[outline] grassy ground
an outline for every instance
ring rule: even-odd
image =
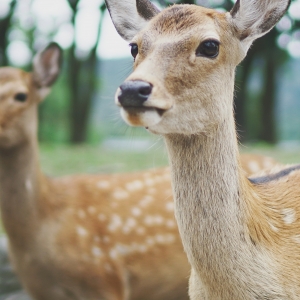
[[[279,162],[286,164],[300,164],[300,147],[287,147],[281,148],[283,147],[277,147],[262,145],[244,145],[240,147],[241,152],[246,153],[253,153],[268,156],[273,158]]]
[[[99,146],[87,146],[45,145],[40,146],[41,163],[43,170],[48,174],[54,176],[59,176],[68,174],[83,173],[104,173],[127,172],[152,168],[166,165],[168,164],[167,153],[161,141],[145,151],[125,151],[121,149],[117,150],[112,150]],[[241,147],[241,151],[247,153],[253,153],[260,154],[272,157],[280,162],[289,164],[292,163],[300,163],[300,149],[292,149],[286,150],[276,147],[247,145]]]
[[[86,145],[82,146],[73,146],[59,145],[53,146],[45,145],[41,145],[40,150],[40,157],[42,169],[48,174],[54,176],[59,176],[68,174],[83,173],[105,173],[128,172],[152,168],[167,165],[167,155],[162,143],[158,143],[145,151],[126,151],[121,149],[117,150],[113,150],[98,146],[90,146]]]

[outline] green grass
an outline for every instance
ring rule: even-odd
[[[117,150],[110,150],[102,146],[96,146],[84,145],[80,146],[60,145],[52,145],[42,144],[40,147],[40,156],[42,168],[44,172],[52,176],[57,176],[80,173],[106,173],[129,172],[164,166],[168,164],[167,153],[162,142],[160,141],[152,147],[144,151],[126,151],[121,149]],[[300,163],[300,149],[284,150],[277,147],[262,145],[246,145],[241,147],[241,152],[260,154],[272,157],[282,163]]]
[[[263,155],[268,156],[273,158],[279,162],[286,164],[295,164],[299,163],[300,165],[300,149],[299,147],[283,148],[266,145],[244,145],[240,147],[241,152],[246,153],[250,153]]]
[[[167,155],[163,144],[160,142],[150,148],[144,151],[111,150],[101,146],[88,146],[90,145],[77,146],[57,145],[53,146],[44,144],[40,146],[40,155],[41,165],[44,172],[52,176],[57,176],[80,173],[106,173],[129,172],[163,166],[167,165]]]

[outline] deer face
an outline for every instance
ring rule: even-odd
[[[55,44],[50,44],[46,49],[35,57],[34,64],[34,69],[32,73],[27,73],[19,69],[7,67],[0,68],[0,148],[9,148],[18,145],[26,140],[29,136],[36,135],[37,125],[37,107],[40,102],[46,95],[51,85],[55,80],[59,74],[61,57],[61,49]]]
[[[241,58],[237,39],[229,40],[227,31],[231,31],[228,25],[226,14],[216,12],[212,10],[194,6],[182,5],[169,8],[156,16],[147,27],[134,37],[131,42],[132,53],[135,58],[134,71],[120,87],[116,95],[116,103],[121,106],[121,114],[125,121],[130,125],[147,127],[150,131],[161,134],[178,133],[207,133],[225,118],[228,113],[226,106],[232,106],[224,100],[232,90],[235,66]]]
[[[31,111],[34,103],[35,95],[33,95],[31,87],[32,80],[29,74],[18,69],[6,67],[4,68],[0,68],[0,145],[9,145],[12,141],[21,140],[21,136],[27,125],[24,119],[28,119],[27,112]],[[33,120],[29,121],[33,123]]]
[[[238,0],[230,13],[220,13],[216,11],[193,5],[175,5],[159,13],[148,0],[127,0],[124,5],[116,0],[106,0],[113,21],[120,35],[130,42],[132,54],[135,58],[134,71],[120,87],[116,94],[116,102],[121,108],[121,114],[124,120],[130,125],[147,127],[150,131],[160,134],[170,134],[174,133],[185,134],[209,134],[232,114],[232,105],[235,67],[245,56],[252,42],[270,30],[288,8],[289,0]]]

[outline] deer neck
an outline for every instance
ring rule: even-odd
[[[192,136],[172,135],[166,136],[166,142],[169,154],[172,171],[172,179],[175,198],[175,212],[182,240],[190,262],[199,274],[211,281],[222,280],[221,275],[231,273],[230,267],[236,259],[236,255],[241,251],[247,252],[247,249],[237,249],[241,243],[241,238],[245,239],[246,231],[244,224],[243,202],[241,198],[242,192],[242,177],[240,173],[238,147],[233,116],[222,123],[211,136],[196,135]]]
[[[38,205],[37,201],[39,197],[40,190],[39,188],[42,178],[39,167],[38,156],[38,147],[36,138],[27,138],[21,145],[8,149],[0,149],[0,200],[2,219],[3,224],[10,238],[11,244],[17,244],[22,247],[27,243],[33,235],[33,231],[38,229],[37,222],[37,215]]]

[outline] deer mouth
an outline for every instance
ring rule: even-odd
[[[151,112],[156,111],[161,117],[163,114],[167,110],[154,107],[148,107],[145,106],[141,107],[121,107],[125,110],[130,114],[135,114]]]
[[[154,107],[144,107],[146,106],[138,107],[123,107],[122,105],[121,110],[121,115],[125,122],[132,126],[150,127],[158,124],[161,120],[163,115],[167,110],[162,109]]]

